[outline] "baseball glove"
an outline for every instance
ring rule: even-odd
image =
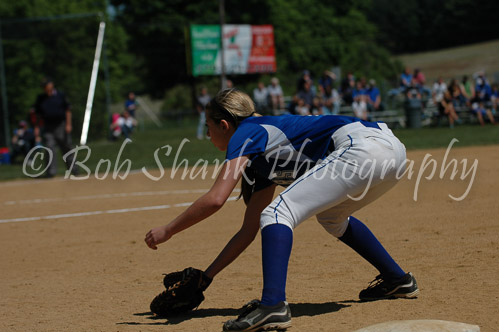
[[[155,314],[161,316],[171,316],[185,313],[198,307],[204,299],[203,293],[211,283],[212,279],[206,276],[203,271],[190,267],[181,271],[173,272],[165,275],[163,282],[165,286],[166,290],[161,293],[154,298],[150,305],[150,310]]]

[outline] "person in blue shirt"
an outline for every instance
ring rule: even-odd
[[[400,86],[402,89],[406,89],[409,88],[412,82],[413,75],[411,73],[410,68],[406,67],[400,77]]]
[[[381,97],[380,92],[376,85],[376,81],[374,79],[370,79],[369,84],[366,90],[368,97],[369,97],[367,102],[368,110],[369,112],[382,111],[384,110],[384,106],[381,100]]]
[[[315,116],[261,116],[255,112],[251,97],[237,89],[227,89],[219,92],[207,106],[207,120],[208,134],[214,146],[226,153],[226,161],[211,189],[171,222],[166,225],[151,229],[145,236],[146,245],[153,249],[173,236],[212,215],[222,207],[240,180],[242,184],[242,196],[247,206],[242,226],[214,261],[204,272],[207,277],[212,278],[235,259],[253,241],[260,228],[262,241],[263,288],[261,300],[250,301],[242,315],[223,324],[223,331],[253,331],[265,329],[284,329],[291,326],[291,314],[285,293],[287,270],[293,239],[293,229],[314,214],[325,230],[353,249],[375,267],[380,274],[359,296],[361,300],[374,300],[390,298],[415,298],[419,292],[415,278],[400,267],[366,226],[351,214],[378,198],[397,183],[397,172],[405,169],[406,155],[404,146],[384,123],[367,122],[352,117],[331,115]],[[274,190],[279,185],[287,188],[274,198]]]
[[[127,99],[125,101],[125,109],[132,118],[135,118],[136,116],[135,112],[136,112],[138,106],[138,102],[137,102],[135,93],[133,91],[129,91],[127,95]]]

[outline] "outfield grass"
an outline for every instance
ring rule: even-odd
[[[483,127],[476,125],[461,125],[451,129],[447,127],[439,127],[433,128],[427,127],[419,129],[401,129],[393,131],[405,145],[408,150],[436,148],[447,147],[454,138],[458,140],[453,147],[471,146],[484,145],[499,144],[499,126],[487,125]]]
[[[169,122],[162,128],[150,127],[134,133],[131,142],[125,145],[123,140],[112,142],[105,140],[95,141],[89,140],[88,150],[81,149],[78,153],[77,159],[83,162],[89,153],[89,159],[83,163],[94,174],[100,160],[109,160],[109,162],[102,162],[99,170],[102,175],[106,169],[110,164],[110,174],[123,163],[122,172],[130,164],[132,170],[145,167],[149,170],[172,167],[186,161],[190,167],[197,162],[203,162],[213,163],[215,159],[223,161],[224,153],[219,151],[207,140],[199,140],[195,137],[197,122],[193,119],[189,119],[179,122]],[[459,141],[454,143],[454,147],[480,145],[499,144],[499,126],[488,125],[484,127],[476,125],[463,125],[451,129],[446,127],[414,129],[399,129],[394,132],[406,146],[408,150],[416,149],[443,148],[447,147],[454,138]],[[0,165],[0,180],[4,180],[29,177],[23,174],[22,165]],[[63,175],[65,171],[61,157],[58,155],[59,174]],[[164,155],[170,150],[169,156]],[[154,158],[156,152],[158,161]],[[121,147],[123,151],[119,157]],[[86,174],[86,169],[81,173]]]

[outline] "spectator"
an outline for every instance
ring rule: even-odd
[[[129,114],[128,110],[124,110],[120,117],[113,114],[113,121],[111,127],[112,132],[115,139],[122,135],[126,138],[130,138],[131,133],[132,133],[134,128],[137,124],[135,119]]]
[[[409,67],[405,67],[404,71],[403,72],[400,77],[400,88],[401,88],[400,92],[405,92],[411,86],[412,82],[413,75],[411,74],[410,69]]]
[[[410,67],[405,67],[403,72],[401,74],[399,80],[399,87],[397,88],[391,89],[388,94],[393,97],[402,93],[406,93],[407,89],[409,89],[412,83],[413,76],[410,71]]]
[[[447,116],[449,123],[450,128],[453,128],[455,122],[459,122],[459,118],[456,112],[453,101],[453,95],[452,97],[453,92],[451,89],[454,87],[450,86],[444,92],[442,98],[438,104],[438,108],[440,116]]]
[[[495,124],[495,120],[491,110],[490,108],[487,108],[483,101],[482,101],[478,95],[474,95],[476,96],[471,100],[471,109],[472,113],[476,115],[479,122],[481,126],[485,126],[485,122],[484,117],[488,118],[491,124]]]
[[[118,121],[121,116],[122,115],[116,112],[112,114],[111,119],[110,129],[111,131],[111,140],[113,141],[120,137],[121,135],[121,128],[118,124]]]
[[[360,99],[364,100],[364,103],[367,99],[367,90],[363,84],[361,80],[358,80],[355,85],[355,87],[352,92],[352,95],[353,101],[359,101]]]
[[[491,89],[491,97],[492,109],[492,113],[495,114],[497,112],[499,104],[499,87],[498,83],[493,83]]]
[[[310,113],[313,115],[323,115],[323,106],[321,98],[319,96],[315,96],[313,99],[313,101]]]
[[[293,114],[300,115],[311,115],[310,108],[308,105],[306,105],[304,100],[299,98],[298,97],[296,104]]]
[[[433,101],[435,105],[439,105],[444,96],[446,89],[447,91],[447,86],[442,77],[439,77],[435,83],[433,85],[432,91],[432,95]]]
[[[57,145],[59,147],[63,156],[72,149],[72,142],[71,138],[72,128],[72,118],[71,107],[66,98],[65,94],[55,88],[53,81],[46,77],[42,82],[43,93],[39,94],[36,100],[34,107],[36,115],[35,136],[42,136],[39,132],[43,132],[44,145],[52,152],[53,158],[46,158],[49,162],[45,176],[49,178],[55,176],[57,172],[57,162],[55,156],[55,151]],[[71,169],[73,164],[74,154],[69,154],[65,161],[68,169]],[[78,172],[78,170],[75,165],[71,170],[75,176]]]
[[[136,117],[136,113],[135,115],[138,106],[138,102],[136,100],[136,96],[134,92],[132,91],[130,91],[127,96],[127,98],[125,102],[125,110],[127,110],[130,116],[134,118]]]
[[[379,89],[376,86],[376,82],[374,79],[370,79],[369,84],[366,91],[367,97],[367,104],[368,110],[369,112],[382,111],[384,110],[384,106],[381,101],[381,97]]]
[[[14,134],[11,141],[12,145],[12,152],[10,156],[10,161],[13,165],[15,163],[18,156],[27,156],[32,147],[35,145],[35,138],[34,134],[33,129],[28,127],[28,123],[25,121],[20,121],[17,129],[14,130]]]
[[[431,89],[427,88],[426,85],[426,78],[423,72],[418,68],[417,67],[414,71],[413,76],[414,81],[417,87],[420,91],[421,97],[427,99],[431,97]]]
[[[318,82],[320,87],[325,90],[328,86],[331,87],[332,87],[336,78],[336,76],[334,73],[327,70],[326,70],[322,73],[324,74],[320,77]]]
[[[414,99],[421,100],[422,98],[421,90],[419,89],[419,85],[415,79],[413,77],[411,85],[408,88],[405,93],[407,99]]]
[[[472,112],[476,115],[479,122],[482,127],[485,123],[483,117],[487,116],[489,120],[492,124],[495,124],[495,120],[492,111],[493,105],[492,98],[492,89],[484,76],[478,76],[476,80],[475,93],[475,98],[473,98],[471,102],[471,106]]]
[[[459,107],[464,105],[463,101],[462,92],[459,83],[453,77],[450,82],[448,88],[451,94],[452,100],[455,108]]]
[[[359,79],[356,83],[356,87],[353,92],[352,96],[353,98],[352,107],[355,117],[364,120],[368,120],[369,116],[367,105],[367,101],[368,97],[367,95],[367,91],[362,85],[362,83]]]
[[[205,135],[206,113],[205,114],[206,109],[206,105],[210,102],[211,98],[206,87],[202,87],[201,92],[197,99],[196,107],[199,114],[199,121],[197,131],[197,138],[200,140],[204,139]]]
[[[309,109],[309,112],[311,109],[313,104],[313,100],[315,96],[315,94],[312,89],[312,80],[307,80],[309,81],[305,81],[303,86],[303,90],[300,90],[297,95],[297,98],[303,100],[303,104]]]
[[[460,85],[461,93],[461,103],[464,104],[469,107],[471,106],[471,101],[475,96],[475,90],[473,85],[470,80],[469,80],[467,75],[463,75],[461,83]]]
[[[369,115],[368,113],[367,104],[364,97],[363,97],[356,100],[352,103],[352,107],[354,114],[354,116],[362,120],[368,120]]]
[[[284,101],[284,94],[282,88],[279,83],[279,81],[277,77],[273,77],[271,80],[271,84],[267,88],[269,93],[272,111],[273,115],[277,115],[281,113],[281,109],[282,110],[285,108]]]
[[[297,89],[296,89],[299,93],[299,91],[303,91],[305,88],[305,84],[306,82],[310,82],[312,87],[313,83],[310,72],[309,70],[304,70],[301,77],[299,79],[297,83]]]
[[[491,87],[485,77],[481,76],[476,79],[475,92],[479,99],[484,104],[486,108],[491,108],[491,99],[492,91]]]
[[[266,114],[268,113],[269,105],[269,93],[263,82],[259,81],[261,82],[258,82],[258,86],[253,91],[253,99],[255,103],[255,107],[256,111],[257,112],[261,114]]]
[[[321,100],[322,108],[322,114],[327,115],[332,114],[336,115],[339,114],[341,103],[340,97],[338,91],[331,86],[327,86],[324,90],[321,86],[319,96]]]
[[[350,72],[349,72],[346,77],[342,80],[340,92],[341,92],[341,97],[345,104],[350,105],[352,104],[353,100],[352,94],[354,89],[355,89],[355,76]]]
[[[426,81],[426,79],[424,73],[418,68],[417,67],[414,71],[413,76],[414,81],[418,87],[423,86],[425,85]]]

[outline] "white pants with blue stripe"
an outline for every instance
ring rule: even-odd
[[[318,221],[328,232],[337,237],[341,237],[347,229],[349,215],[372,202],[393,187],[397,182],[397,175],[405,169],[406,153],[404,145],[395,137],[390,129],[383,123],[379,123],[380,129],[366,127],[358,121],[344,126],[335,132],[332,137],[336,149],[324,160],[297,179],[285,190],[261,213],[261,229],[272,224],[283,224],[293,229],[310,217],[316,215]]]

